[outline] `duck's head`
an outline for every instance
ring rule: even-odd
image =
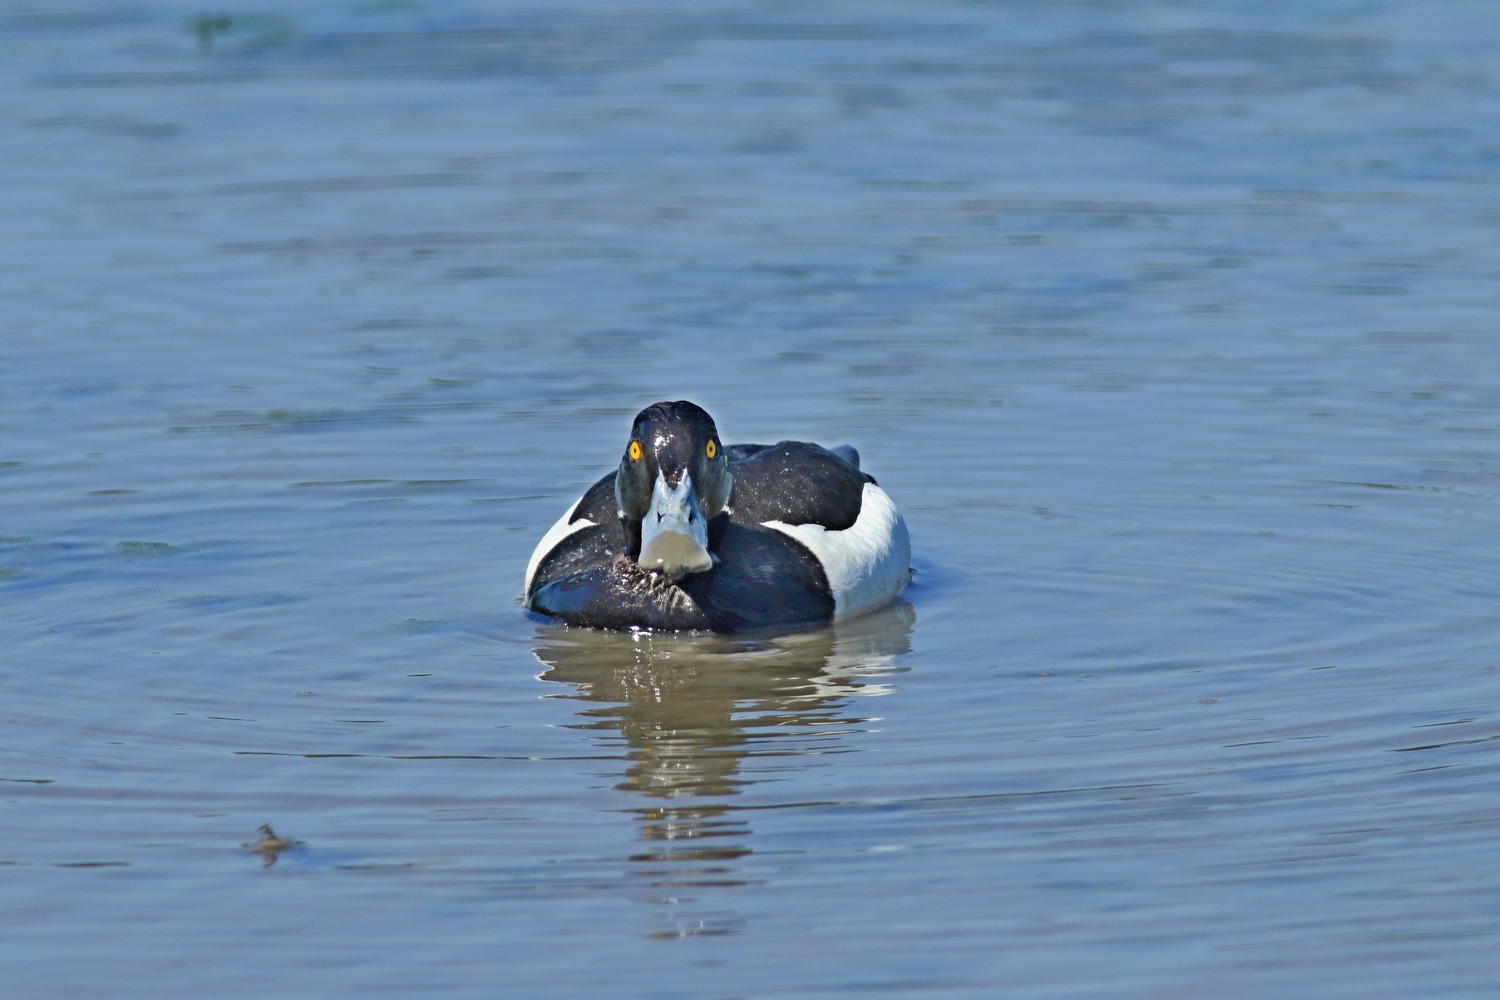
[[[688,401],[657,402],[637,415],[614,482],[617,506],[632,555],[643,569],[661,574],[673,581],[713,568],[713,558],[708,549],[708,521],[727,510],[733,478],[713,420],[703,409]]]

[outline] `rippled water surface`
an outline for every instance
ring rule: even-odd
[[[245,8],[79,1],[0,10],[0,302],[0,856],[7,988],[15,996],[408,997],[1261,996],[1490,997],[1500,973],[1500,503],[1500,26],[1488,4],[1463,2],[662,4],[265,3]],[[589,634],[526,618],[517,601],[530,547],[575,495],[610,467],[640,406],[682,396],[709,407],[728,441],[848,441],[907,513],[919,575],[903,604],[826,631],[750,638]]]

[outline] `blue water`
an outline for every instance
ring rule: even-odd
[[[0,150],[0,878],[8,921],[0,961],[15,996],[919,997],[1490,996],[1500,975],[1500,631],[1500,336],[1500,21],[1480,2],[668,4],[289,4],[223,13],[186,3],[26,5],[0,10]],[[907,515],[918,575],[903,604],[835,628],[776,638],[604,635],[549,626],[520,612],[521,575],[536,538],[616,458],[638,408],[684,396],[710,409],[727,441],[851,442]],[[261,823],[295,845],[259,853]]]

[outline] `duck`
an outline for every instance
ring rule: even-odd
[[[569,625],[618,630],[737,632],[810,626],[868,613],[895,601],[911,578],[909,533],[898,508],[872,476],[862,470],[857,450],[789,440],[773,444],[723,444],[712,416],[694,402],[679,400],[654,403],[635,416],[619,465],[585,491],[538,541],[525,572],[524,607],[531,613]]]

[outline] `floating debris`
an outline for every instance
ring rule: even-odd
[[[262,837],[258,841],[246,842],[241,845],[246,849],[262,855],[263,867],[274,865],[279,855],[283,852],[300,846],[302,842],[294,838],[278,836],[269,824],[262,824],[258,831]]]

